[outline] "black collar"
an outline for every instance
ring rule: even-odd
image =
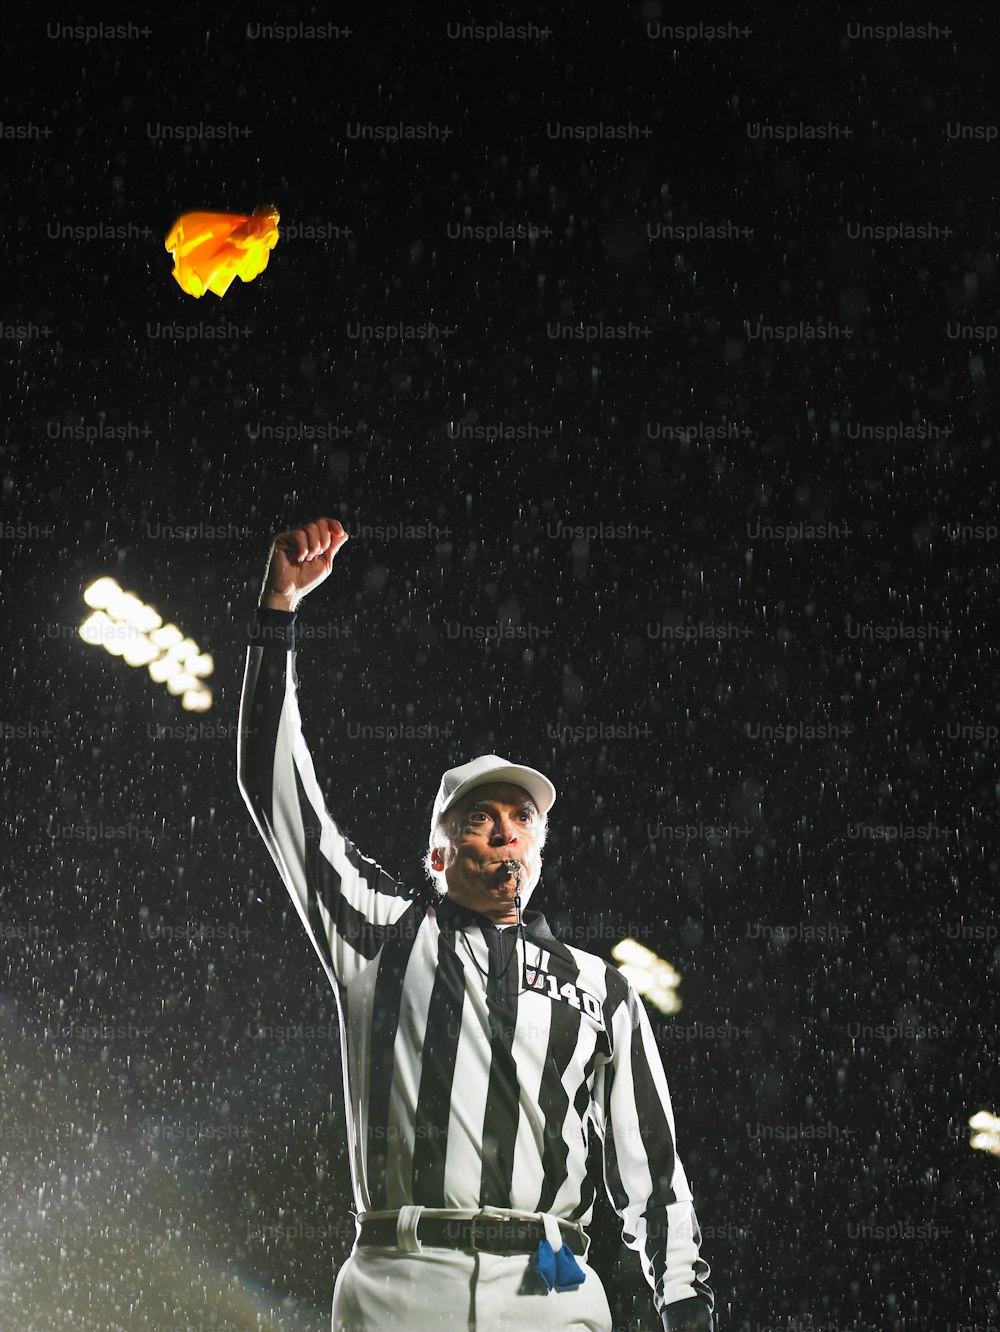
[[[573,959],[567,947],[553,935],[542,912],[525,909],[522,913],[524,933],[538,946],[560,957],[573,966]],[[466,907],[446,895],[437,899],[433,904],[439,917],[450,924],[467,927],[477,926],[481,929],[498,928],[488,915]],[[510,929],[517,926],[510,922]]]

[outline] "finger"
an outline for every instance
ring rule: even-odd
[[[321,518],[315,521],[320,534],[320,541],[319,552],[324,558],[325,563],[331,564],[338,549],[349,537],[337,520],[325,518]]]
[[[324,518],[320,518],[316,520],[316,524],[319,535],[319,548],[318,553],[326,555],[329,550],[335,538],[333,533],[331,520]]]
[[[292,529],[277,535],[274,542],[275,550],[281,552],[290,563],[300,563],[305,547],[305,536],[301,529]]]
[[[349,539],[349,535],[338,520],[332,519],[323,520],[326,525],[328,533],[330,545],[332,546],[332,553],[336,553],[336,550]]]
[[[306,547],[306,553],[303,559],[312,560],[319,553],[321,546],[321,535],[319,527],[316,522],[309,522],[303,529],[305,537]]]

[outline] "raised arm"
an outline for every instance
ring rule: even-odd
[[[415,905],[403,887],[346,839],[327,809],[302,732],[296,689],[294,631],[299,602],[329,577],[334,557],[349,537],[338,521],[324,518],[274,537],[258,611],[251,631],[240,710],[237,766],[239,788],[331,981],[347,984],[377,955],[387,928]]]
[[[649,1019],[632,984],[616,1010],[612,1021],[613,1058],[598,1068],[594,1091],[595,1124],[604,1145],[604,1175],[609,1198],[622,1220],[624,1243],[639,1254],[644,1272],[653,1292],[654,1304],[667,1332],[713,1332],[714,1295],[707,1283],[711,1268],[700,1255],[700,1232],[686,1175],[676,1150],[675,1124],[666,1078]]]

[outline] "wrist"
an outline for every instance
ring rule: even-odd
[[[268,609],[292,612],[297,610],[299,598],[295,593],[276,593],[272,592],[263,594],[259,604],[259,609]]]

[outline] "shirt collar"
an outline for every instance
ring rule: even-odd
[[[521,914],[525,934],[533,943],[572,964],[573,960],[568,948],[554,936],[541,911],[524,910]],[[448,896],[439,898],[434,904],[439,917],[453,924],[466,927],[477,926],[482,929],[494,924],[487,915],[466,907]],[[516,924],[512,923],[507,928],[516,928]]]

